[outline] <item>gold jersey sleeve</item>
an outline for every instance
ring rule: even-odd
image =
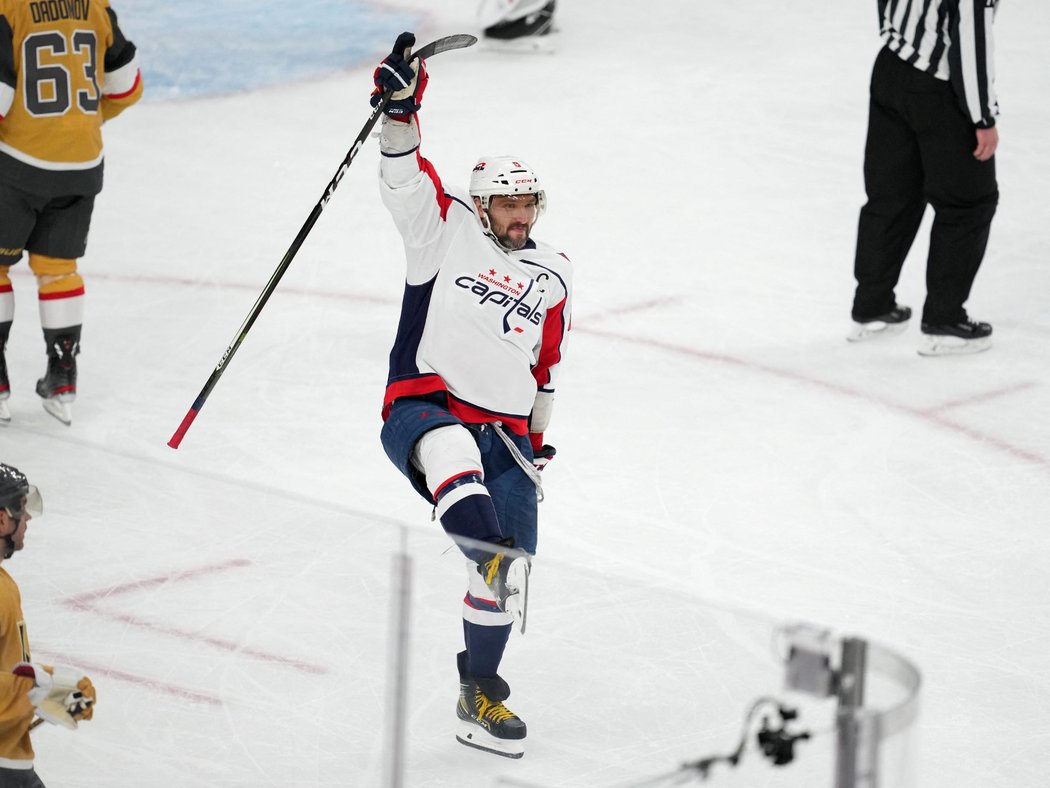
[[[100,166],[103,158],[102,124],[142,97],[142,84],[135,45],[123,36],[108,0],[0,0],[0,152],[28,166],[55,172],[87,170]]]
[[[15,768],[33,760],[34,754],[28,730],[34,716],[34,708],[26,695],[33,686],[32,679],[13,675],[11,671],[18,662],[27,661],[31,658],[23,613],[21,609],[20,593],[14,579],[0,566],[0,766]]]

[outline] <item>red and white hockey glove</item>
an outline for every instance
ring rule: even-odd
[[[392,92],[391,98],[384,111],[391,118],[406,121],[420,109],[423,94],[429,81],[424,62],[418,58],[409,60],[416,36],[409,32],[404,32],[398,36],[391,52],[375,70],[373,77],[375,87],[370,98],[371,107],[377,107],[386,92]]]
[[[28,693],[28,698],[35,708],[38,716],[48,722],[75,730],[79,720],[91,720],[97,692],[91,681],[75,668],[60,666],[49,666],[36,663],[19,662],[12,670],[13,674],[34,680],[34,686]]]

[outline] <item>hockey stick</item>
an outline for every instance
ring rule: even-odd
[[[178,449],[185,435],[256,320],[338,186],[341,180],[391,99],[392,92],[386,92],[381,100],[372,111],[349,151],[269,280],[233,340],[224,353],[191,407],[168,443],[171,448]],[[477,42],[477,37],[467,34],[458,34],[441,38],[422,47],[412,54],[410,59],[420,58],[424,60],[446,51],[469,47]]]

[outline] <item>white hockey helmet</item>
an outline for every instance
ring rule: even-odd
[[[510,156],[496,156],[480,158],[472,172],[469,190],[471,196],[480,199],[483,211],[488,211],[491,197],[504,195],[535,194],[537,198],[537,219],[545,212],[547,202],[545,194],[535,173],[523,160]]]

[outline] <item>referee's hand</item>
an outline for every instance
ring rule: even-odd
[[[973,152],[974,157],[980,161],[986,161],[992,158],[997,148],[999,138],[998,131],[996,127],[990,128],[976,128],[977,146]]]

